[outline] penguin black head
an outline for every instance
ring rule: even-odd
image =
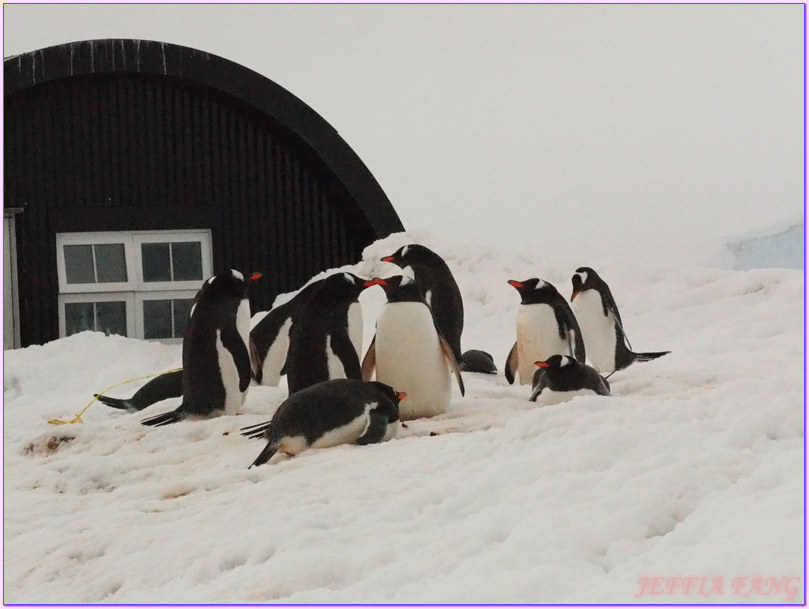
[[[230,296],[242,298],[246,297],[249,286],[251,282],[261,277],[261,273],[254,273],[247,280],[241,272],[231,269],[219,273],[211,277],[204,282],[202,287],[195,300],[197,300],[202,296],[214,295],[225,296]]]
[[[387,399],[378,405],[377,410],[383,411],[387,415],[389,423],[399,420],[399,404],[401,400],[408,396],[406,393],[397,391],[390,386],[384,383],[376,381],[371,381],[367,384],[371,386]]]
[[[381,258],[381,260],[395,264],[402,268],[413,265],[418,265],[432,267],[446,265],[445,261],[437,254],[425,246],[417,244],[410,244],[402,247],[392,255]]]
[[[365,283],[367,286],[380,285],[384,290],[389,302],[423,302],[424,300],[422,292],[415,280],[406,275],[397,275],[392,277],[382,278],[375,278]]]
[[[603,282],[597,273],[590,267],[578,267],[571,279],[573,288],[570,300],[573,301],[580,292],[590,289],[597,289]]]
[[[512,280],[507,282],[518,291],[521,297],[521,304],[528,304],[549,303],[556,299],[559,295],[555,287],[550,283],[538,278],[533,278],[522,281]]]
[[[342,300],[346,299],[350,301],[356,300],[361,292],[367,287],[366,280],[352,273],[346,272],[339,272],[328,276],[320,281],[320,285],[314,294],[322,296],[326,294],[338,300]]]
[[[573,358],[564,355],[556,354],[548,358],[544,361],[536,361],[535,364],[539,369],[546,369],[559,370],[567,367],[574,368],[580,364]]]

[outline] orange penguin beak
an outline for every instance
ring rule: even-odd
[[[574,291],[571,296],[571,303],[577,297],[580,292],[576,291]]]
[[[387,282],[380,278],[373,278],[370,280],[365,282],[365,287],[370,287],[376,285],[387,285]]]
[[[249,277],[250,281],[254,281],[259,279],[264,275],[260,272],[255,272]]]
[[[523,287],[523,283],[519,281],[515,280],[509,280],[508,283],[512,286],[519,289]]]
[[[535,365],[540,368],[545,368],[549,367],[549,364],[547,362],[543,361],[537,361],[536,360]]]
[[[404,399],[406,396],[407,398],[407,393],[403,392],[398,392],[397,395],[398,399]]]
[[[392,256],[387,256],[382,258],[381,257],[381,261],[389,262],[394,263],[394,257]]]

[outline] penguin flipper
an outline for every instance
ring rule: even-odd
[[[382,442],[386,434],[389,421],[388,416],[372,409],[369,413],[369,420],[363,434],[356,439],[355,443],[359,445],[364,445]]]
[[[102,394],[93,394],[98,401],[110,407],[123,410],[130,412],[136,412],[140,410],[133,404],[131,400],[114,398],[106,396]]]
[[[176,410],[145,419],[141,423],[142,425],[151,426],[162,426],[178,422],[186,418],[187,412],[181,405]]]
[[[664,351],[660,352],[652,352],[638,353],[634,353],[634,361],[643,362],[650,361],[658,358],[670,353],[672,351]]]
[[[458,363],[451,348],[446,340],[439,334],[440,345],[446,359],[451,369],[455,376],[462,396],[465,396],[465,389]]]
[[[267,462],[277,451],[280,446],[280,441],[276,440],[270,440],[262,451],[254,461],[248,468],[249,469],[255,466],[259,466]]]
[[[375,347],[375,341],[376,335],[374,335],[361,365],[361,372],[362,380],[367,382],[372,378],[376,364]]]
[[[263,361],[253,340],[250,337],[249,342],[249,349],[252,375],[258,384],[261,384],[263,373]]]
[[[242,393],[246,391],[252,377],[252,370],[253,362],[247,347],[238,332],[234,326],[227,326],[221,330],[220,336],[223,346],[232,356],[239,375],[239,389]]]
[[[514,383],[514,382],[519,365],[518,356],[517,342],[515,342],[507,357],[505,364],[505,375],[510,385]]]
[[[251,439],[257,439],[264,436],[266,431],[270,428],[270,422],[266,420],[266,422],[244,427],[240,429],[241,435],[245,436]]]

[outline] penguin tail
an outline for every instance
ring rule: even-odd
[[[257,439],[263,437],[270,426],[270,422],[266,422],[244,427],[240,429],[241,435],[245,436],[251,439]]]
[[[94,394],[94,397],[100,402],[110,407],[131,412],[136,412],[140,410],[129,400],[109,397],[102,394]]]
[[[187,413],[181,406],[175,410],[159,415],[145,419],[141,423],[142,425],[151,426],[162,426],[178,422],[186,418]]]
[[[645,362],[653,360],[663,356],[670,353],[670,351],[664,351],[660,352],[656,352],[634,353],[634,360],[640,362]]]
[[[280,447],[280,440],[270,440],[262,451],[254,461],[248,468],[249,469],[255,466],[259,466],[268,462]]]

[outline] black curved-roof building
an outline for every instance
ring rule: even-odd
[[[379,184],[334,128],[302,101],[272,81],[236,63],[190,48],[158,42],[114,39],[65,44],[5,59],[5,262],[8,276],[4,289],[6,345],[33,345],[90,328],[144,338],[173,339],[180,337],[190,299],[206,275],[228,268],[265,274],[252,288],[252,310],[268,309],[277,294],[295,289],[321,270],[358,261],[364,246],[404,227]]]

